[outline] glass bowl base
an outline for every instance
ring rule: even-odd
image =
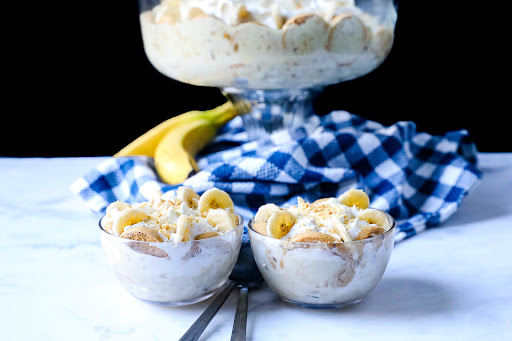
[[[215,294],[216,291],[214,291],[202,296],[194,299],[179,301],[165,302],[167,301],[154,301],[142,299],[136,297],[138,300],[148,304],[163,306],[182,306],[194,304],[206,300]]]
[[[359,298],[352,301],[342,303],[324,304],[316,304],[299,302],[282,298],[282,300],[287,301],[285,302],[291,303],[298,306],[302,308],[313,309],[337,309],[349,306],[354,305],[362,301],[362,298]]]

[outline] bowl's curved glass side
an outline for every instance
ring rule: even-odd
[[[243,225],[239,225],[233,232],[212,238],[195,241],[175,243],[170,242],[154,243],[129,240],[112,235],[101,229],[100,236],[102,245],[108,262],[124,288],[138,299],[153,303],[173,305],[181,305],[194,303],[205,299],[209,297],[226,282],[236,262],[240,250],[243,230]]]
[[[307,307],[322,307],[333,308],[360,301],[375,287],[382,277],[389,261],[394,243],[394,231],[364,240],[350,243],[336,243],[332,244],[287,242],[263,236],[250,228],[249,233],[251,245],[258,267],[269,286],[283,299]]]

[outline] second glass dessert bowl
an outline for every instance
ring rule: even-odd
[[[252,219],[249,223],[248,231],[252,250],[258,267],[266,282],[283,300],[304,308],[321,309],[334,309],[358,303],[368,295],[376,286],[382,278],[390,259],[394,244],[396,221],[386,212],[391,228],[383,233],[364,239],[347,242],[302,242],[277,239],[261,234],[254,229]]]
[[[303,123],[312,112],[312,100],[325,86],[355,79],[372,71],[384,61],[392,47],[397,16],[395,0],[293,0],[289,1],[265,0],[139,0],[141,30],[145,53],[153,66],[160,72],[170,78],[189,84],[220,88],[232,102],[250,103],[250,111],[242,116],[247,133],[252,140],[264,137],[277,130],[290,128]]]

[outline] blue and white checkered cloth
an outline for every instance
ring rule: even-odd
[[[216,187],[228,192],[233,199],[237,210],[247,224],[261,205],[271,202],[283,206],[296,204],[298,195],[310,202],[322,197],[336,197],[352,186],[369,193],[372,207],[388,212],[397,220],[396,242],[409,238],[427,228],[440,225],[459,208],[463,199],[481,180],[481,172],[477,169],[476,149],[465,130],[449,132],[442,136],[435,136],[417,131],[414,122],[398,122],[389,127],[343,111],[334,111],[323,117],[314,116],[302,127],[272,134],[268,140],[247,142],[247,135],[238,116],[220,130],[218,136],[198,156],[200,171],[179,185],[190,187],[200,194],[209,188]],[[119,200],[131,203],[149,200],[153,191],[159,188],[163,193],[176,190],[178,186],[171,186],[159,180],[152,157],[136,157],[108,158],[72,184],[71,190],[82,198],[91,210],[102,214],[110,202]],[[247,242],[247,230],[243,239]]]

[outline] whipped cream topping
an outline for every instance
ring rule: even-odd
[[[357,239],[359,234],[363,228],[372,225],[366,221],[358,219],[358,214],[364,210],[354,206],[351,207],[341,204],[337,198],[329,198],[323,202],[310,204],[303,202],[299,202],[299,204],[289,207],[288,211],[292,213],[297,219],[295,223],[287,234],[280,238],[282,240],[289,240],[301,233],[308,232],[318,232],[330,235],[341,242],[342,238],[335,227],[332,219],[337,219],[341,225],[349,234],[353,240]]]
[[[290,18],[301,14],[314,13],[322,17],[326,20],[330,20],[334,16],[347,11],[358,11],[354,4],[354,0],[250,0],[184,0],[180,1],[176,0],[165,0],[159,5],[154,8],[157,17],[172,14],[177,20],[187,20],[199,15],[209,15],[214,16],[222,20],[226,25],[235,25],[244,22],[255,21],[272,28],[280,28],[285,21]]]
[[[195,240],[197,236],[209,232],[219,235],[228,232],[212,225],[208,220],[208,216],[199,212],[197,208],[198,199],[184,200],[177,198],[164,199],[160,192],[156,192],[151,200],[145,202],[130,204],[119,201],[110,204],[106,210],[106,214],[102,220],[102,225],[107,232],[123,237],[123,233],[135,228],[143,227],[152,229],[157,232],[162,241],[167,242],[178,242]],[[186,221],[186,228],[180,228],[180,225]],[[139,218],[130,218],[130,214]],[[235,216],[227,210],[230,216]],[[115,227],[123,224],[117,229]],[[216,210],[223,210],[220,207]],[[135,216],[133,212],[138,213]]]

